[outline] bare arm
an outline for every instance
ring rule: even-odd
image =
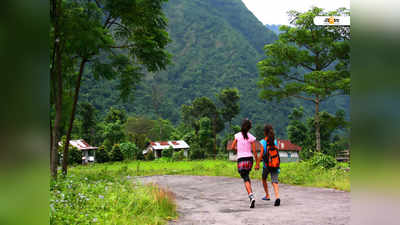
[[[235,138],[232,144],[231,149],[236,149],[237,141]]]
[[[264,149],[262,144],[261,147],[260,156],[261,157],[257,158],[257,164],[259,164],[261,162],[263,154],[264,154]]]
[[[255,142],[252,142],[252,146],[253,154],[257,162],[258,157],[256,151],[256,149]]]

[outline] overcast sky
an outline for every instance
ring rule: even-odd
[[[291,10],[304,11],[308,10],[311,6],[315,6],[326,9],[327,11],[334,10],[341,7],[345,7],[350,9],[350,0],[242,0],[248,9],[264,24],[289,24],[288,20],[287,11]]]

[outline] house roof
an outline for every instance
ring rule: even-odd
[[[71,146],[72,144],[72,146],[77,148],[79,150],[91,150],[96,149],[99,147],[94,147],[89,145],[87,142],[82,139],[78,139],[80,140],[70,140],[69,142]],[[62,146],[62,142],[60,142],[62,141],[58,142],[59,146]]]
[[[278,139],[278,149],[281,151],[300,151],[301,149],[301,147],[292,143],[288,140],[282,140]],[[226,147],[228,151],[231,150],[236,151],[236,149],[232,149],[232,142],[234,141],[228,141],[227,145]],[[261,145],[259,141],[256,141],[256,149],[258,152],[261,148]]]
[[[167,149],[171,147],[174,149],[187,149],[191,147],[184,141],[182,140],[179,140],[175,141],[163,141],[151,142],[148,146],[155,150],[160,150]]]
[[[288,140],[279,140],[278,138],[278,148],[279,150],[296,151],[300,151],[302,148],[299,146],[292,143]]]

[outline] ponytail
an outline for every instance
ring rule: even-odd
[[[247,119],[244,119],[242,123],[241,130],[242,136],[243,134],[244,139],[248,139],[248,135],[247,134],[248,132],[251,128],[251,121]]]

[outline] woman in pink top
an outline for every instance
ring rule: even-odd
[[[256,138],[248,132],[251,128],[251,124],[250,120],[246,119],[242,123],[241,132],[235,134],[235,138],[232,144],[232,148],[237,150],[237,161],[238,171],[240,175],[243,179],[248,196],[250,200],[250,208],[254,208],[255,204],[255,197],[251,187],[251,182],[249,176],[251,170],[253,165],[253,155],[256,160],[257,156],[255,148],[255,142]]]

